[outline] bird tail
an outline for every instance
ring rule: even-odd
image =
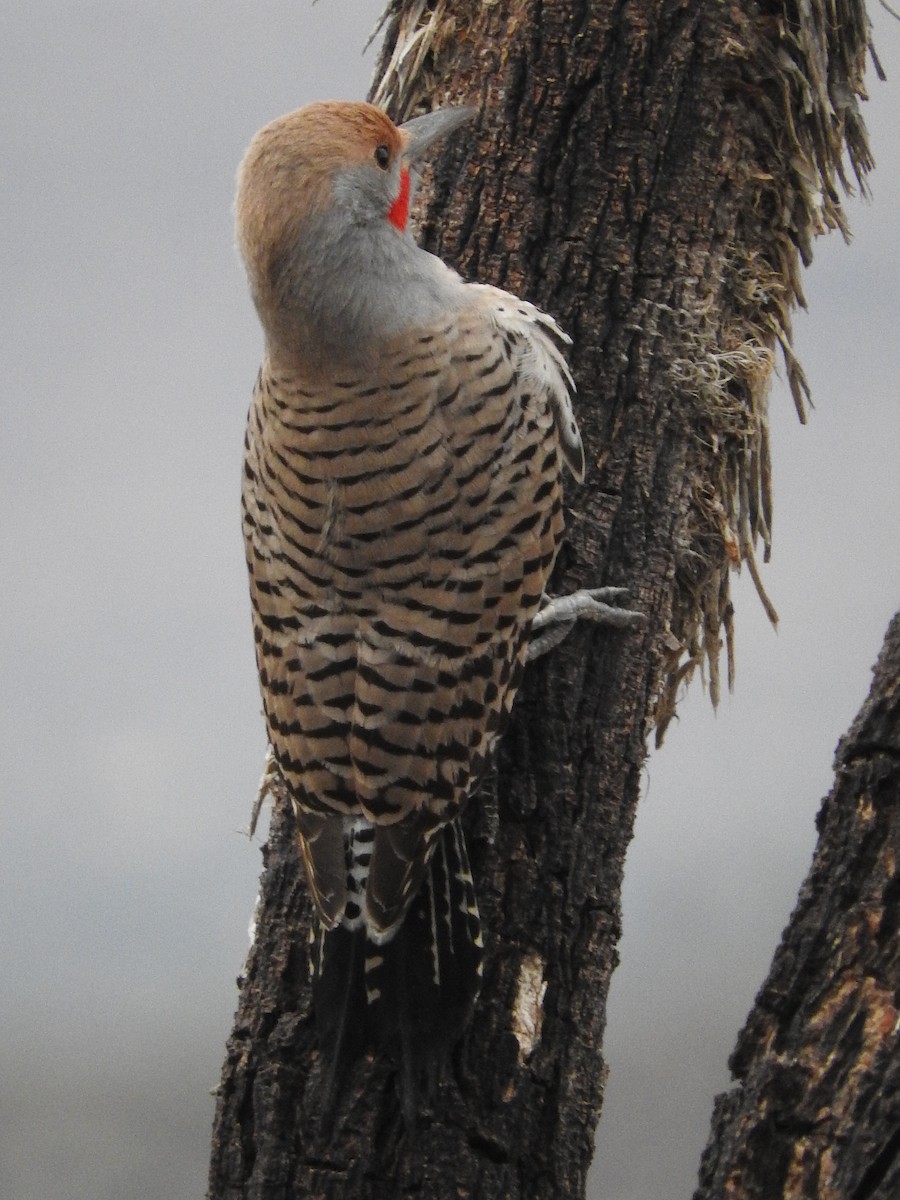
[[[364,921],[342,922],[331,930],[314,930],[311,962],[313,998],[320,1048],[327,1066],[327,1092],[333,1102],[356,1058],[371,1048],[392,1057],[398,1068],[406,1120],[413,1121],[419,1100],[432,1092],[450,1052],[462,1036],[480,988],[483,947],[478,909],[463,831],[457,820],[436,835],[422,882],[404,918],[389,936],[380,941],[369,935]]]

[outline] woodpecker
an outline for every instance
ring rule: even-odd
[[[573,382],[562,351],[569,340],[550,316],[498,288],[471,283],[417,245],[407,228],[412,171],[429,149],[472,117],[471,109],[441,109],[396,126],[380,109],[366,103],[324,102],[282,116],[255,135],[240,167],[236,208],[238,242],[265,337],[265,352],[252,399],[245,442],[243,520],[259,675],[271,755],[293,805],[300,851],[317,917],[310,951],[316,1024],[334,1072],[371,1044],[387,1046],[413,1085],[417,1075],[460,1036],[478,989],[482,950],[478,911],[459,815],[482,778],[516,695],[532,634],[542,649],[560,638],[578,614],[624,624],[604,602],[619,593],[602,589],[556,606],[544,594],[563,533],[563,467],[581,480],[585,458],[572,407]]]

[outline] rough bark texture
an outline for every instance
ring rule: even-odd
[[[626,584],[649,623],[638,635],[580,628],[556,653],[527,671],[512,725],[480,803],[470,806],[470,843],[487,944],[485,986],[471,1029],[436,1100],[411,1139],[404,1130],[388,1063],[362,1063],[333,1129],[320,1130],[309,1077],[316,1060],[306,972],[307,903],[288,808],[277,796],[265,859],[256,940],[248,959],[218,1099],[209,1190],[212,1199],[308,1197],[581,1197],[605,1080],[601,1049],[607,991],[616,958],[621,880],[649,729],[670,719],[678,684],[706,658],[714,688],[722,632],[730,639],[729,569],[744,560],[754,572],[753,543],[768,544],[771,516],[764,392],[778,341],[784,346],[799,408],[805,381],[790,352],[789,308],[799,297],[799,261],[818,227],[843,225],[836,183],[845,138],[857,170],[868,167],[864,136],[855,109],[867,39],[861,3],[837,2],[827,23],[819,3],[722,4],[721,0],[592,2],[398,0],[389,9],[378,99],[400,120],[418,108],[461,100],[481,106],[481,118],[436,164],[421,229],[424,242],[471,278],[503,285],[554,313],[574,337],[573,360],[589,467],[584,486],[569,489],[568,543],[561,557],[555,589]]]
[[[767,980],[761,990],[730,1062],[739,1086],[717,1100],[710,1143],[703,1160],[697,1200],[894,1200],[900,1193],[900,803],[900,613],[892,623],[877,667],[870,696],[836,754],[836,783],[818,815],[819,840],[813,863]]]

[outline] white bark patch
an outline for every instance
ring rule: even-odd
[[[519,970],[516,998],[514,1003],[512,1017],[512,1029],[519,1046],[518,1056],[520,1065],[524,1064],[531,1055],[540,1039],[543,1019],[543,1002],[548,983],[543,979],[544,961],[534,952],[522,959]]]
[[[255,943],[258,919],[261,903],[261,895],[257,893],[253,911],[248,924],[248,933],[249,941],[248,956]]]

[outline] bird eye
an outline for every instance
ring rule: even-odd
[[[390,154],[389,147],[385,144],[380,144],[374,152],[374,157],[377,164],[382,170],[387,170],[390,162]]]

